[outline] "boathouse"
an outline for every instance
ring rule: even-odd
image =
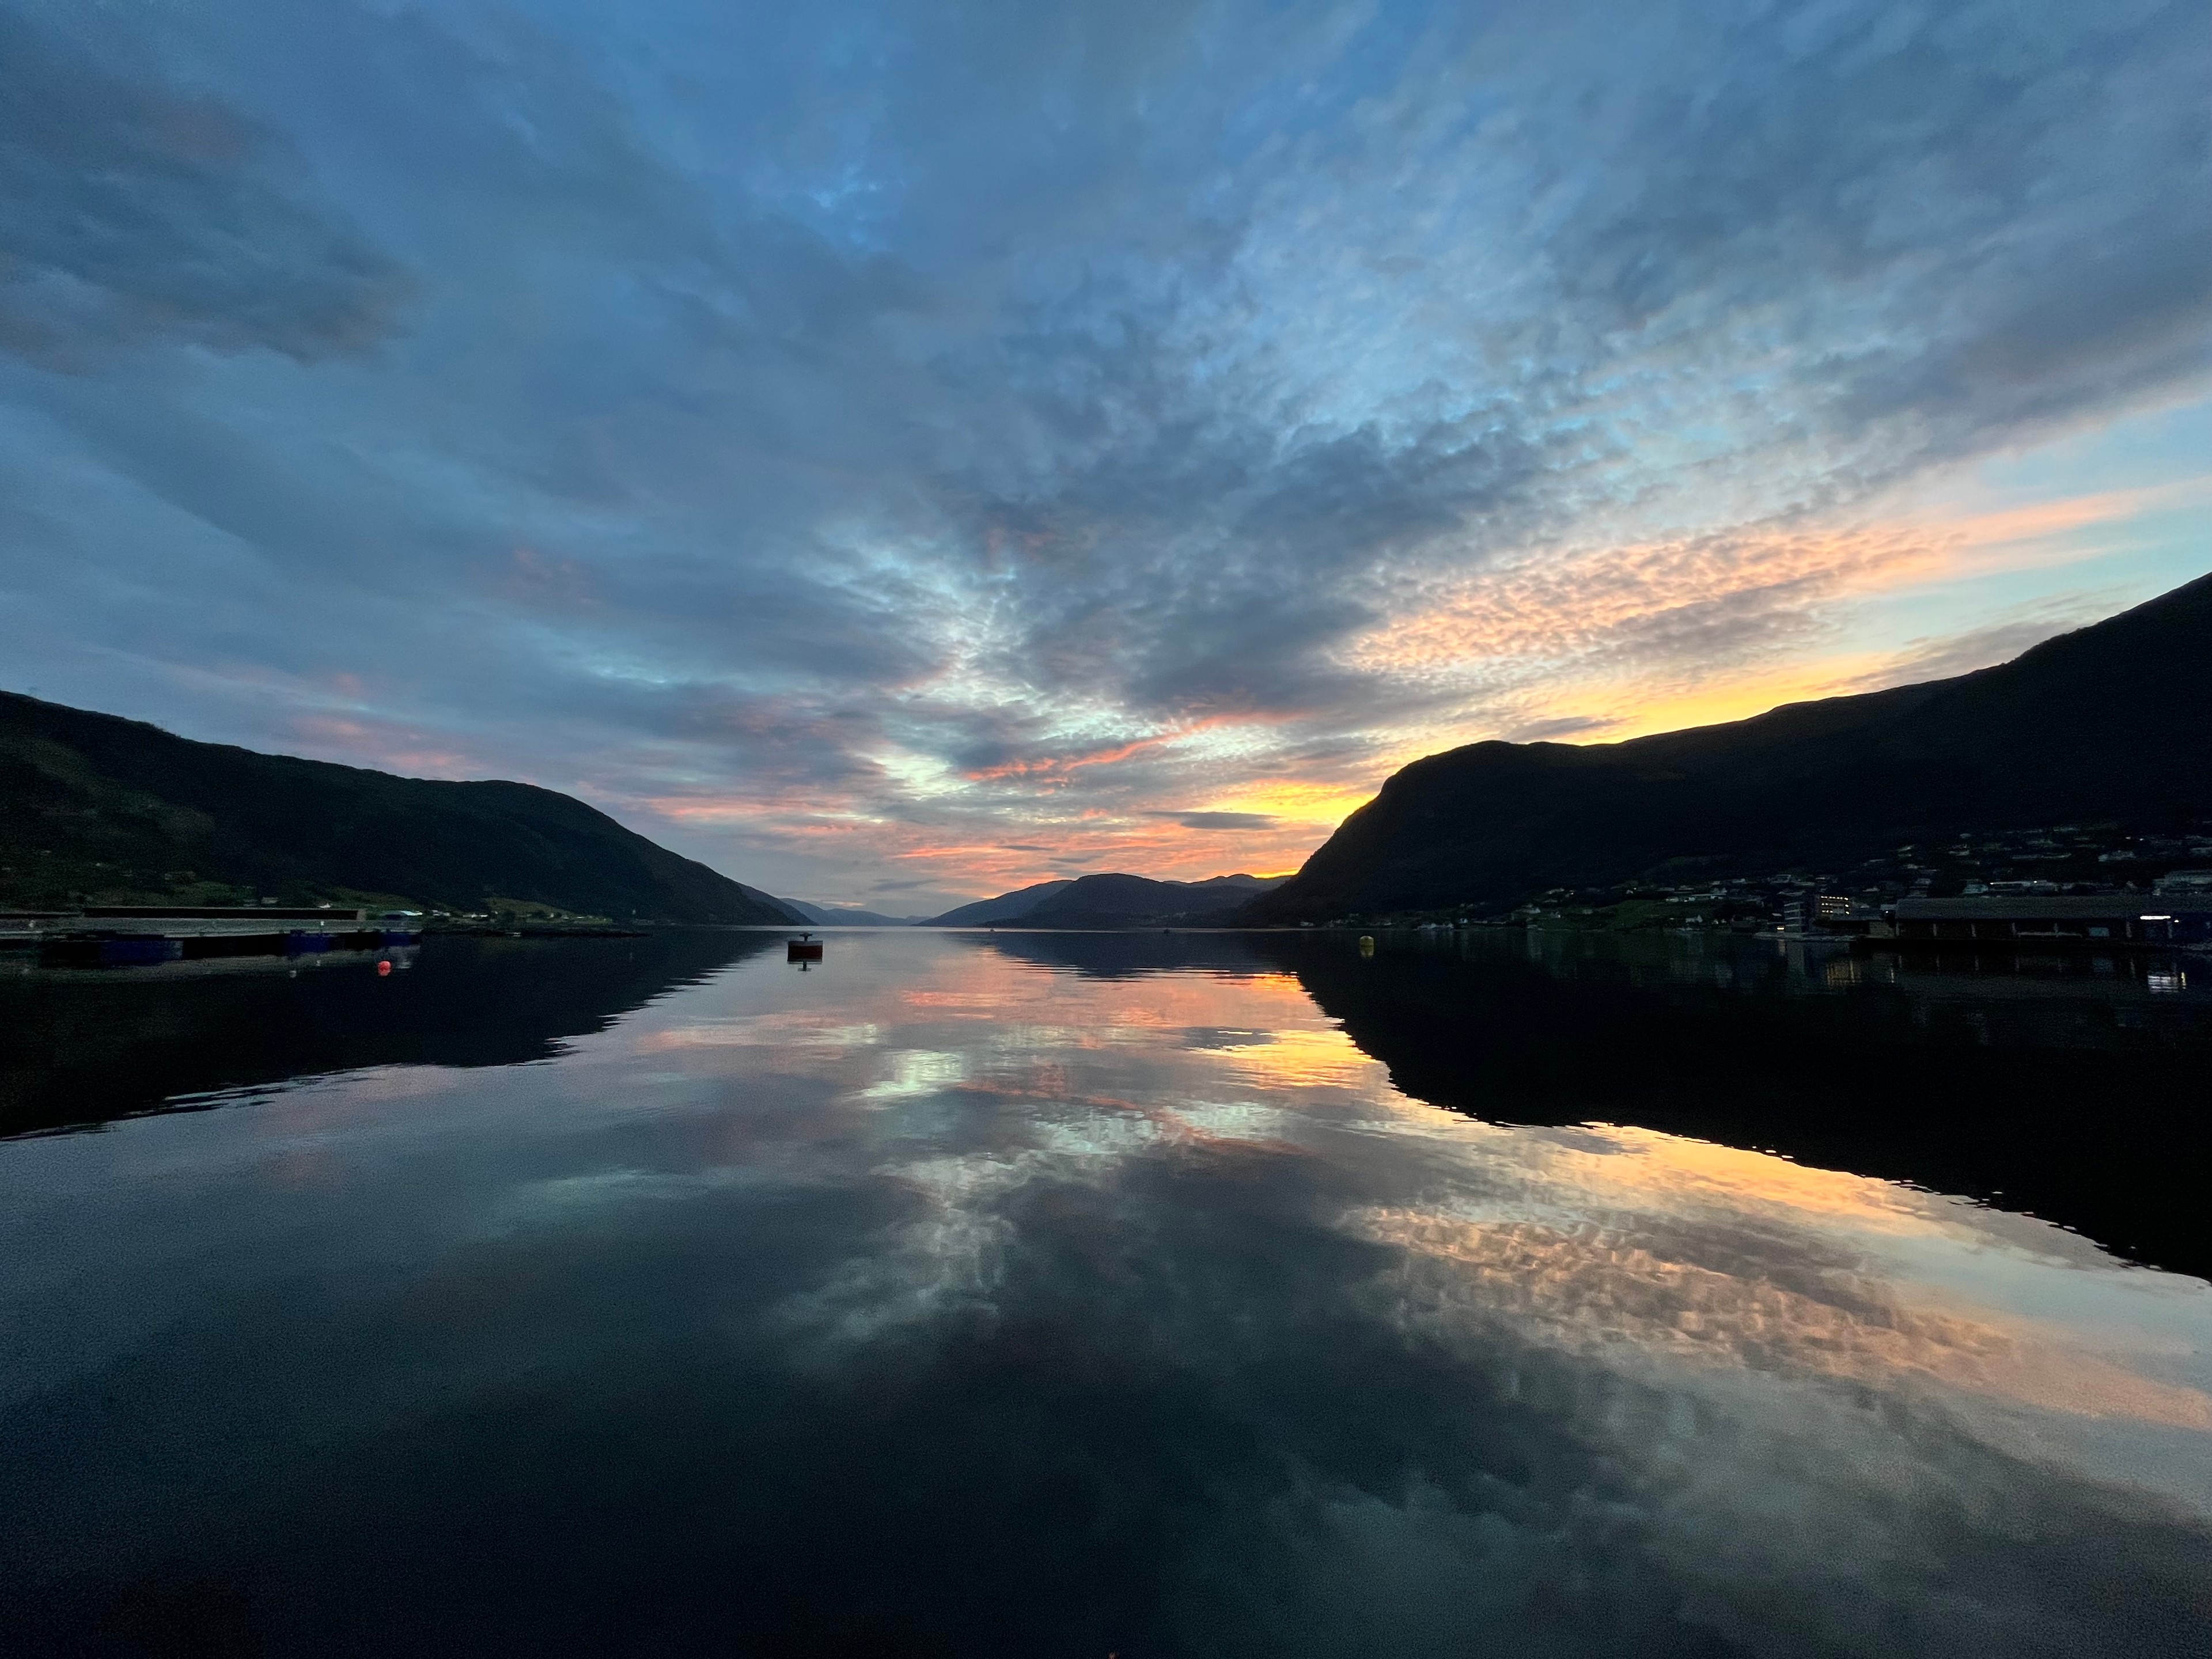
[[[2212,910],[2200,899],[2178,905],[2171,897],[2124,892],[2072,896],[2002,896],[1899,899],[1894,906],[1894,934],[1900,942],[2014,942],[2039,945],[2116,946],[2200,944],[2212,939]]]

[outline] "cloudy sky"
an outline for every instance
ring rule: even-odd
[[[2198,2],[1244,3],[1244,0],[814,0],[804,6],[700,0],[0,0],[0,684],[215,738],[434,776],[516,776],[579,793],[644,832],[772,891],[908,911],[1084,869],[1184,876],[1290,869],[1398,763],[1486,736],[1602,740],[1978,665],[2212,568],[2212,36]]]

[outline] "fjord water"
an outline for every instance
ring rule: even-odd
[[[365,963],[79,975],[1,972],[0,1648],[10,1652],[1206,1655],[2185,1655],[2212,1649],[2212,1288],[2203,1201],[2212,998],[2177,964],[1882,960],[1772,945],[1514,933],[1439,943],[1386,935],[1370,958],[1344,936],[836,933],[820,967],[787,964],[781,936],[698,933],[633,941],[434,941],[388,977]]]

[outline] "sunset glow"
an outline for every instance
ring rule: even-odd
[[[21,218],[0,295],[0,595],[10,687],[218,739],[435,777],[518,777],[579,794],[651,836],[769,891],[908,915],[1046,878],[1114,868],[1170,878],[1290,871],[1407,760],[1486,738],[1596,743],[1979,667],[2203,574],[2212,494],[2212,301],[2188,204],[2201,200],[2206,39],[2182,14],[1967,4],[1932,14],[1671,5],[1620,15],[1522,8],[1018,8],[930,21],[866,0],[771,24],[769,9],[698,5],[352,8],[317,33],[270,0],[227,6],[32,7],[6,26],[7,70],[52,109],[20,137]]]

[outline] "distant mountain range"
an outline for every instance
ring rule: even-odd
[[[805,920],[779,901],[662,848],[571,796],[517,782],[423,780],[181,738],[153,726],[0,692],[0,904],[39,908],[72,902],[225,903],[270,896],[294,902],[400,903],[427,908],[542,908],[626,921],[788,924]]]
[[[893,917],[857,907],[818,905],[799,900],[784,899],[779,902],[798,913],[805,920],[823,926],[898,927],[915,925],[924,919],[910,916]]]
[[[2106,621],[2045,642],[2008,664],[1959,678],[1783,708],[1749,720],[1606,744],[1477,743],[1405,767],[1290,878],[1231,875],[1188,884],[1112,872],[1044,883],[948,910],[928,926],[1097,929],[1164,925],[1261,925],[1454,908],[1505,908],[1551,889],[1799,868],[1838,871],[1904,844],[2036,824],[2114,823],[2149,829],[2212,817],[2212,591],[2211,575]],[[899,925],[913,919],[779,900],[661,848],[574,798],[518,782],[422,780],[180,738],[152,726],[0,692],[0,904],[40,908],[76,902],[218,903],[261,897],[472,910],[540,908],[627,920],[707,923]]]
[[[973,902],[930,919],[925,925],[942,927],[983,926],[1013,921],[1073,884],[1072,879],[1041,883],[991,898]]]
[[[933,919],[927,925],[947,927],[1014,925],[1024,927],[1095,929],[1170,924],[1212,924],[1286,879],[1238,873],[1193,883],[1155,880],[1124,873],[1100,873],[1068,880],[1045,883],[958,908]]]
[[[2168,825],[2212,815],[2212,575],[2104,622],[2045,642],[2005,665],[1953,678],[1781,708],[1753,719],[1605,744],[1480,743],[1415,762],[1389,779],[1375,799],[1352,815],[1291,880],[1243,908],[1238,921],[1263,924],[1465,906],[1504,908],[1553,887],[1602,887],[1633,878],[1802,868],[1838,871],[1876,853],[1971,831],[2068,823]]]

